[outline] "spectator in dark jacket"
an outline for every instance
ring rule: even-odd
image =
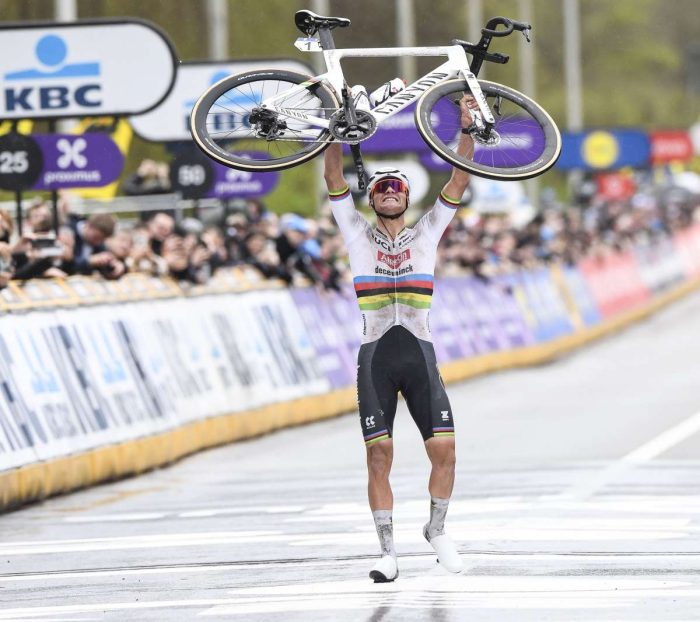
[[[81,219],[73,215],[69,217],[68,225],[73,232],[75,237],[74,250],[74,272],[80,274],[90,274],[97,271],[107,278],[119,278],[125,271],[125,266],[106,246],[105,241],[114,233],[116,222],[115,218],[108,214],[95,214],[86,219]]]

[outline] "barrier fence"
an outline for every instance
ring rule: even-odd
[[[256,278],[254,272],[240,269],[222,272],[209,284],[184,291],[172,281],[135,275],[112,283],[78,276],[64,281],[38,280],[0,290],[0,509],[165,464],[199,449],[352,410],[361,320],[352,288],[332,294],[311,288],[286,289]],[[436,285],[431,321],[437,357],[447,382],[495,369],[541,362],[627,324],[696,288],[700,278],[700,225],[655,244],[570,266],[534,269],[485,280],[473,277],[441,278]]]

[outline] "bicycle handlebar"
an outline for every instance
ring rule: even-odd
[[[494,17],[487,22],[486,27],[481,30],[482,36],[493,37],[502,37],[510,35],[515,30],[524,32],[531,29],[531,25],[529,24],[516,21],[503,17]],[[497,30],[497,26],[505,26],[505,30]]]

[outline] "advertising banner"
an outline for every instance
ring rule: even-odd
[[[326,297],[322,298],[318,291],[314,288],[296,288],[291,290],[291,294],[297,309],[304,322],[308,334],[314,347],[318,367],[327,377],[333,388],[341,388],[350,386],[355,383],[356,354],[349,352],[348,345],[342,337],[343,331],[336,318],[332,313]]]
[[[5,423],[9,423],[8,434],[23,449],[31,448],[39,459],[45,459],[82,450],[110,439],[104,433],[108,425],[102,403],[92,391],[91,377],[78,378],[74,370],[84,371],[75,344],[65,333],[64,328],[58,323],[54,312],[36,312],[30,315],[3,317],[0,345],[2,351],[0,376],[3,380],[9,416]],[[72,354],[79,357],[74,363],[71,359]]]
[[[511,282],[514,288],[520,288],[521,294],[517,298],[535,340],[540,343],[572,332],[574,328],[565,303],[552,278],[551,274],[548,269],[543,268],[535,270],[519,272],[512,276]]]
[[[562,134],[562,149],[561,156],[555,166],[560,169],[567,170],[577,169],[592,170],[599,170],[616,169],[627,166],[632,167],[643,167],[648,164],[651,150],[649,137],[645,132],[638,130],[628,130],[601,130],[582,132],[566,132]]]
[[[474,323],[469,320],[460,295],[460,288],[464,286],[466,280],[458,278],[444,278],[436,280],[430,312],[429,322],[437,359],[439,363],[457,360],[475,355],[477,351],[472,333],[476,328]]]
[[[584,326],[592,326],[600,322],[601,316],[596,303],[582,274],[576,266],[562,266],[561,271],[567,291],[572,300]]]
[[[480,279],[473,277],[463,281],[460,287],[456,290],[462,302],[464,310],[464,316],[461,320],[463,326],[469,335],[477,354],[481,354],[504,349],[508,347],[508,339],[501,326],[492,311],[492,304],[489,293],[490,283]]]
[[[156,142],[191,141],[190,124],[190,113],[198,98],[212,85],[229,76],[255,70],[270,69],[288,70],[307,75],[314,73],[309,66],[295,60],[280,59],[210,62],[184,62],[179,65],[174,86],[168,95],[157,108],[129,120],[135,132],[144,139]]]
[[[516,275],[502,275],[494,277],[491,281],[490,296],[493,312],[509,342],[509,347],[514,348],[532,345],[536,340],[527,322],[521,306],[518,302],[518,295],[519,283]]]
[[[170,168],[170,179],[173,190],[180,193],[185,199],[214,198],[227,199],[263,196],[271,192],[278,185],[280,178],[280,171],[262,172],[241,171],[227,167],[206,157],[193,147],[179,151],[171,163]],[[263,155],[256,152],[249,152],[250,154]]]
[[[681,255],[677,252],[672,240],[668,238],[660,238],[647,245],[638,245],[633,249],[639,268],[642,280],[649,290],[655,293],[659,293],[682,281],[686,275]]]
[[[143,20],[119,20],[82,21],[67,23],[43,23],[0,25],[0,48],[13,51],[0,56],[0,78],[3,92],[0,98],[0,119],[28,119],[141,114],[157,106],[169,92],[175,79],[176,59],[171,43],[159,29]]]
[[[411,151],[419,153],[421,163],[431,170],[442,171],[451,171],[452,165],[433,153],[417,131],[414,119],[416,104],[412,103],[404,109],[390,117],[383,119],[375,134],[361,144],[363,153],[386,153]],[[502,120],[499,124],[498,130],[503,139],[497,150],[481,144],[475,144],[474,162],[505,166],[530,163],[534,153],[541,153],[544,149],[544,136],[540,127],[533,121],[523,120],[507,121]],[[446,101],[442,101],[434,108],[431,121],[438,137],[447,144],[455,142],[459,139],[459,130],[461,126],[459,108]]]
[[[695,225],[674,234],[674,245],[680,256],[684,266],[685,274],[689,276],[700,276],[700,225]]]
[[[598,194],[603,199],[615,201],[623,201],[631,198],[636,193],[636,184],[632,175],[620,173],[606,173],[597,175],[596,180]]]
[[[652,165],[664,164],[675,161],[685,162],[691,160],[694,154],[693,145],[689,133],[684,131],[656,131],[650,133],[651,152],[650,157]]]
[[[43,154],[43,166],[37,182],[33,186],[33,190],[52,190],[77,187],[99,187],[104,186],[118,179],[122,171],[124,163],[124,156],[112,139],[105,133],[90,133],[81,135],[37,135],[33,137],[37,142]]]
[[[5,314],[0,317],[0,470],[164,431],[194,420],[249,409],[255,406],[325,392],[333,385],[322,371],[314,345],[288,290],[279,290],[164,300],[39,311],[19,316]]]
[[[643,281],[635,258],[632,253],[610,255],[601,259],[594,258],[581,261],[579,267],[583,275],[601,314],[604,319],[626,310],[630,309],[650,299],[650,291]]]

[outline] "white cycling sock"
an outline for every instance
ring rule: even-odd
[[[381,554],[396,557],[396,553],[394,545],[393,535],[392,510],[377,510],[372,512],[381,548]]]
[[[428,539],[445,534],[444,533],[444,525],[449,503],[449,499],[444,499],[431,497],[430,512],[430,519],[425,529]]]

